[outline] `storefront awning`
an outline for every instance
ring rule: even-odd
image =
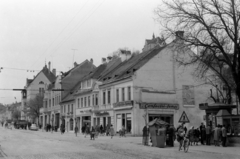
[[[231,115],[227,110],[223,109],[221,110],[219,110],[217,114],[215,115],[219,117],[226,116],[231,116]]]

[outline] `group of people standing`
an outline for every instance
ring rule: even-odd
[[[226,125],[217,125],[214,129],[209,125],[207,125],[207,128],[202,122],[201,124],[198,128],[194,128],[194,126],[193,126],[188,130],[190,131],[185,131],[186,134],[189,138],[190,145],[198,145],[199,140],[201,143],[201,145],[209,145],[213,144],[216,146],[220,146],[220,143],[222,143],[222,146],[225,147],[226,145],[227,136],[227,132],[225,126]]]

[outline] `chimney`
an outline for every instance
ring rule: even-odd
[[[50,61],[48,62],[49,68],[47,69],[51,70],[51,62]]]
[[[52,72],[56,78],[56,69],[53,69]]]
[[[102,58],[102,64],[106,63],[106,58]]]
[[[91,57],[90,61],[93,65],[93,59]]]
[[[183,40],[182,39],[184,35],[184,31],[176,31],[175,34],[176,34],[176,38],[175,39],[179,40]]]
[[[126,50],[120,50],[120,57],[122,62],[124,62],[124,61],[129,59],[131,56],[131,52]]]
[[[75,63],[74,61],[74,67],[78,66],[77,65],[76,61]]]
[[[110,62],[112,58],[113,57],[109,56],[107,58],[107,62]]]

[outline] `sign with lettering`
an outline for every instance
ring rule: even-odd
[[[121,102],[118,102],[113,104],[114,108],[116,108],[126,106],[133,106],[133,101],[125,101]]]
[[[182,88],[183,106],[195,106],[194,91],[194,86],[192,85],[183,85]]]
[[[142,109],[173,109],[178,110],[179,108],[179,104],[174,104],[160,103],[139,103],[139,108]]]

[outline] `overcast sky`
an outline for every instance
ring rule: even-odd
[[[160,35],[159,25],[154,20],[154,15],[153,10],[162,2],[159,0],[0,0],[0,67],[3,67],[0,74],[0,89],[24,88],[26,82],[26,78],[31,78],[38,73],[37,71],[31,72],[26,70],[41,70],[45,64],[45,61],[51,61],[51,68],[55,68],[59,71],[66,71],[73,67],[73,60],[80,63],[87,59],[93,58],[94,63],[97,67],[101,62],[101,58],[107,56],[120,48],[126,47],[132,50],[142,50],[144,45],[145,39],[151,39],[154,32],[156,36]],[[0,90],[0,103],[7,104],[14,102],[16,96],[17,102],[21,101],[21,93],[7,90]],[[16,68],[24,70],[9,69],[11,68]]]

